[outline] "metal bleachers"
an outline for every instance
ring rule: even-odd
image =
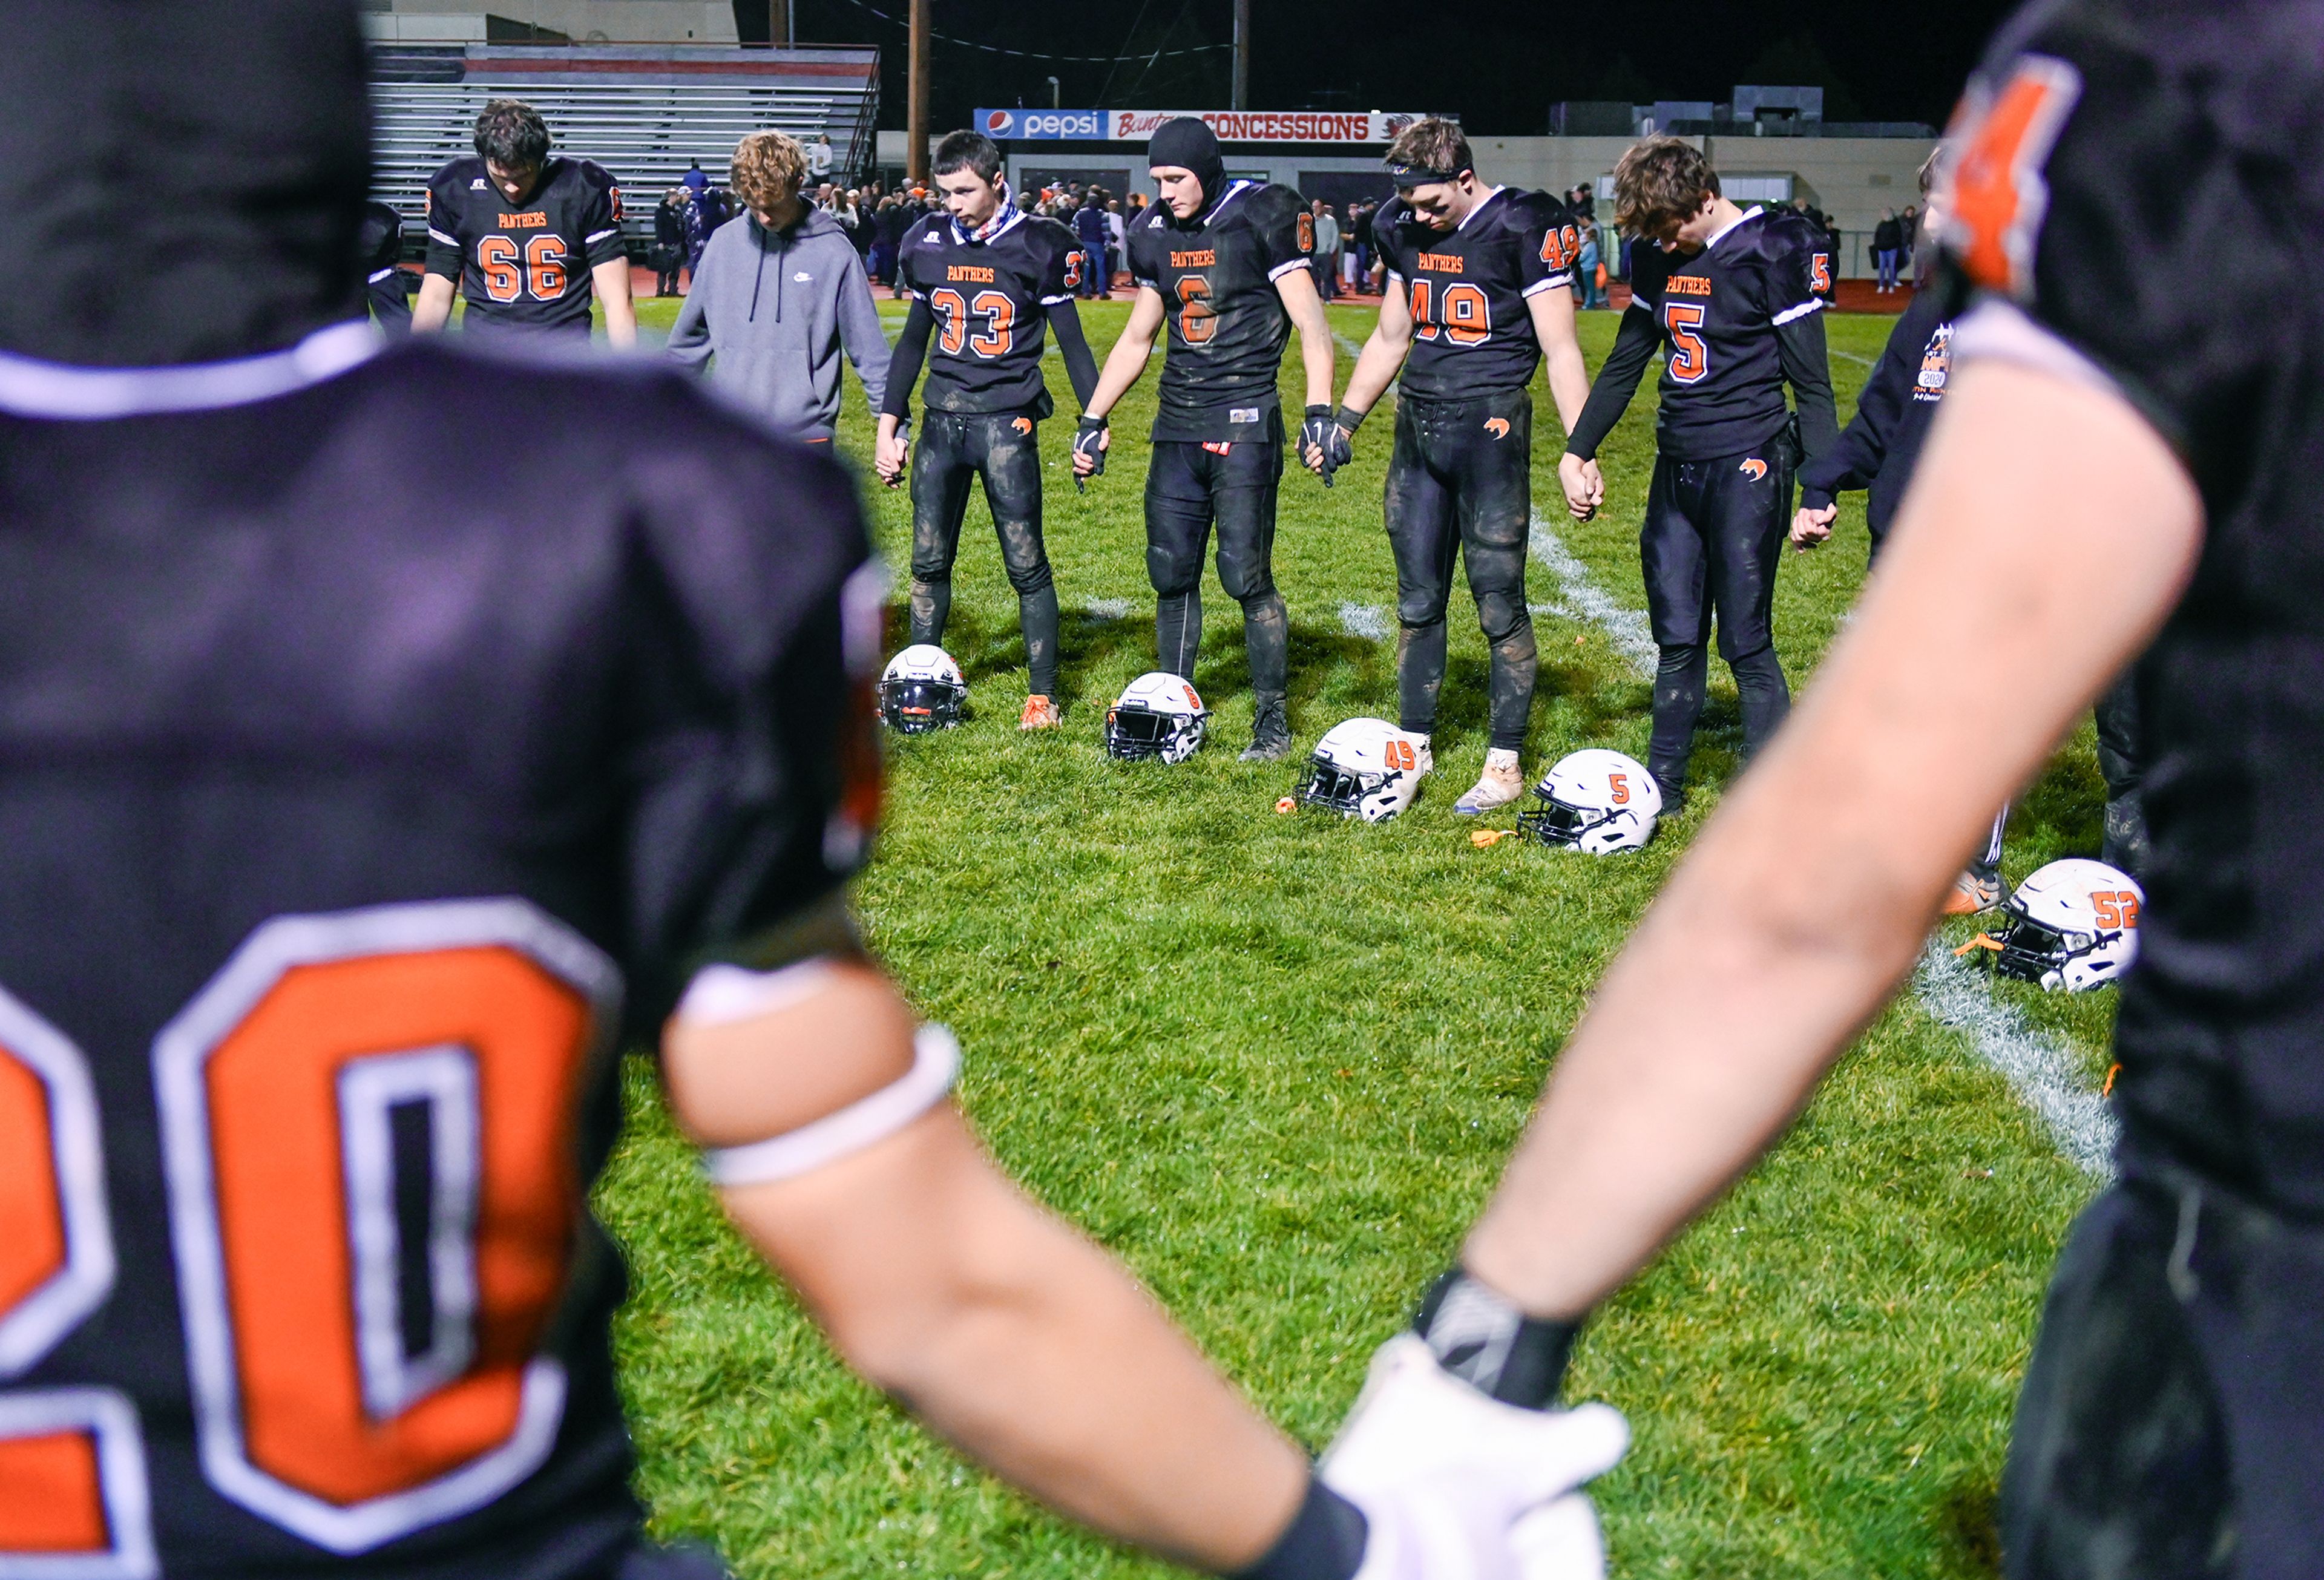
[[[673,46],[473,46],[430,49],[404,46],[374,51],[374,195],[403,214],[408,242],[417,244],[424,231],[422,194],[429,176],[447,161],[473,153],[472,124],[483,103],[495,96],[522,97],[542,112],[560,152],[594,160],[608,168],[625,191],[625,228],[633,239],[650,235],[654,203],[696,161],[721,184],[736,142],[750,131],[781,130],[809,144],[820,133],[832,139],[835,179],[872,167],[878,103],[878,51],[871,49],[694,50]]]

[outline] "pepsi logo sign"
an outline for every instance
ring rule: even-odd
[[[1004,110],[991,110],[985,113],[984,126],[986,133],[992,136],[1007,136],[1011,133],[1015,117],[1010,112]]]
[[[974,124],[981,124],[988,136],[1003,139],[1098,139],[1106,136],[1106,113],[1095,110],[1038,110],[1022,108],[978,109]]]

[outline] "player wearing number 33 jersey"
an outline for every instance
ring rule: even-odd
[[[548,158],[533,188],[521,202],[512,201],[494,182],[482,156],[454,160],[438,170],[429,182],[427,272],[459,281],[467,305],[466,330],[508,329],[587,334],[591,323],[592,269],[623,257],[620,194],[612,176],[595,161],[559,155]]]

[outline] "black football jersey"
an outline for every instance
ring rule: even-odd
[[[623,256],[621,194],[610,173],[594,161],[560,156],[549,159],[534,192],[523,207],[512,206],[491,179],[482,158],[453,160],[437,171],[427,188],[428,272],[462,280],[470,326],[587,331],[593,294],[592,269]]]
[[[1161,293],[1167,310],[1168,342],[1152,436],[1157,440],[1228,441],[1279,438],[1282,431],[1277,379],[1292,324],[1273,282],[1286,272],[1308,265],[1314,248],[1313,216],[1290,188],[1240,179],[1229,181],[1215,205],[1181,225],[1164,204],[1152,204],[1128,229],[1127,248],[1133,280]]]
[[[1632,312],[1651,315],[1668,357],[1660,385],[1657,444],[1661,453],[1679,460],[1713,459],[1759,448],[1790,420],[1776,326],[1824,308],[1826,299],[1817,291],[1818,279],[1830,280],[1826,234],[1802,215],[1754,208],[1692,256],[1643,242],[1632,247]]]
[[[2323,4],[2317,0],[2135,0],[2039,6],[2003,32],[1962,108],[1941,242],[1979,297],[1951,337],[1956,363],[1998,359],[2115,386],[2181,455],[2205,507],[2205,539],[2187,592],[2135,669],[2151,847],[2137,960],[2123,986],[2116,1035],[2125,1170],[2160,1159],[2187,1165],[2311,1223],[2324,1217],[2324,822],[2317,781],[2324,756],[2324,523],[2316,501],[2324,457],[2324,321],[2315,310],[2314,261],[2324,243]],[[2314,1510],[2314,1484],[2281,1484]]]
[[[1563,204],[1543,193],[1495,188],[1449,233],[1434,230],[1417,218],[1401,197],[1382,205],[1374,219],[1375,244],[1390,275],[1403,282],[1414,323],[1414,340],[1401,376],[1402,390],[1424,398],[1446,399],[1523,389],[1531,381],[1542,355],[1526,300],[1538,291],[1571,288],[1581,243],[1579,226]]]
[[[921,399],[929,409],[987,414],[1038,408],[1045,417],[1050,408],[1042,368],[1047,310],[1072,299],[1081,282],[1083,258],[1077,240],[1063,224],[1012,207],[991,235],[980,241],[968,234],[947,215],[930,216],[908,233],[899,252],[899,280],[909,294],[927,303],[935,324]]]
[[[0,366],[0,1573],[195,1576],[591,1576],[636,1529],[606,1327],[622,1291],[621,1263],[584,1206],[619,1125],[618,1052],[655,1033],[697,961],[734,958],[803,907],[828,905],[865,848],[879,784],[867,699],[878,659],[878,583],[851,486],[838,465],[770,436],[673,375],[527,368],[426,340],[363,361],[374,332],[358,323],[240,364],[118,374],[96,397],[86,372]],[[483,432],[522,433],[521,450],[476,446]]]

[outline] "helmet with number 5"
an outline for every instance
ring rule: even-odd
[[[1175,673],[1157,671],[1134,679],[1107,714],[1104,746],[1110,757],[1129,760],[1157,758],[1167,764],[1183,763],[1204,743],[1210,714],[1189,681]]]
[[[2084,859],[2067,859],[2049,863],[2021,883],[2005,904],[2008,921],[1997,939],[1997,967],[2003,974],[2038,984],[2048,990],[2085,991],[2117,981],[2135,958],[2143,890],[2128,875],[2103,862]]]
[[[1540,807],[1518,813],[1518,831],[1546,844],[1600,855],[1645,846],[1652,839],[1663,804],[1658,785],[1648,769],[1627,755],[1608,749],[1591,749],[1574,752],[1559,760],[1535,789]]]
[[[944,649],[930,644],[917,644],[901,650],[887,666],[878,688],[880,712],[889,726],[903,734],[925,733],[959,724],[964,717],[969,692],[959,666]]]
[[[1365,717],[1346,721],[1325,734],[1310,757],[1294,793],[1296,802],[1376,823],[1387,821],[1409,807],[1418,795],[1421,779],[1434,765],[1426,742],[1380,719]]]

